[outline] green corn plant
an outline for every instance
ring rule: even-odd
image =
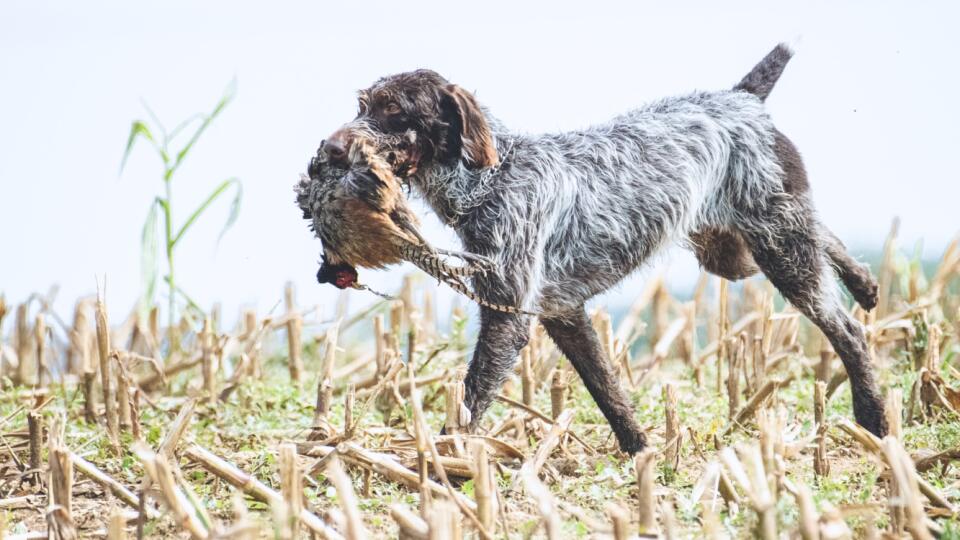
[[[141,276],[143,283],[143,293],[140,304],[143,310],[153,305],[159,273],[159,259],[158,254],[161,244],[157,230],[162,221],[163,238],[162,247],[165,255],[167,274],[163,277],[168,289],[168,318],[171,329],[176,321],[178,295],[182,297],[189,308],[199,311],[198,307],[177,284],[175,266],[176,247],[181,243],[186,233],[203,213],[224,194],[232,190],[233,196],[227,220],[220,232],[218,242],[237,219],[242,198],[242,185],[236,177],[231,177],[217,184],[208,196],[196,208],[183,223],[177,226],[174,219],[173,190],[173,179],[178,170],[201,136],[232,100],[235,94],[235,81],[229,86],[210,113],[193,115],[168,132],[149,106],[143,104],[151,121],[133,120],[121,164],[121,173],[136,142],[142,139],[149,143],[161,160],[163,167],[162,180],[164,193],[156,196],[150,205],[141,236]],[[182,146],[174,148],[182,140]]]

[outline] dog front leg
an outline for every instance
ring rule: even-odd
[[[497,394],[517,361],[520,350],[527,344],[529,337],[529,316],[499,312],[486,308],[481,308],[481,321],[479,334],[473,357],[464,381],[465,391],[464,401],[471,413],[470,431],[475,431],[483,414]]]
[[[646,447],[646,436],[636,422],[634,415],[634,408],[629,396],[620,383],[614,366],[607,357],[584,309],[582,307],[561,318],[542,318],[541,322],[560,350],[573,366],[615,433],[621,449],[628,454],[634,454]]]

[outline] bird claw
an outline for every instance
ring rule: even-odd
[[[476,256],[477,260],[469,261],[470,265],[476,269],[481,275],[496,274],[496,263],[492,260],[488,258],[480,256]]]

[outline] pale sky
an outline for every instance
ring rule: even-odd
[[[245,196],[239,219],[216,249],[216,237],[226,215],[226,201],[200,222],[179,248],[177,270],[184,288],[206,306],[220,299],[228,317],[242,304],[266,310],[281,298],[284,281],[294,280],[303,304],[333,304],[336,289],[314,283],[319,247],[293,203],[292,186],[322,139],[355,114],[355,91],[386,74],[428,66],[471,91],[505,123],[518,131],[539,132],[583,127],[663,96],[732,85],[777,42],[800,39],[797,52],[767,103],[776,125],[796,142],[805,158],[820,215],[856,251],[880,245],[894,215],[902,217],[902,236],[911,242],[922,237],[932,257],[960,230],[958,169],[960,112],[957,107],[960,3],[954,2],[599,2],[267,2],[52,2],[5,0],[0,8],[0,290],[14,303],[56,284],[62,286],[56,310],[67,316],[75,298],[94,291],[96,276],[107,276],[111,310],[124,316],[140,293],[139,237],[149,203],[162,188],[159,162],[146,145],[135,150],[122,177],[117,175],[130,121],[147,116],[140,102],[145,99],[169,127],[212,106],[232,78],[238,79],[238,96],[190,155],[174,182],[175,212],[181,221],[218,181],[235,175],[243,181]],[[698,273],[693,257],[679,253],[662,257],[600,300],[623,304],[654,273],[666,271],[678,286]],[[383,271],[361,271],[361,279],[382,289],[392,289],[409,266]],[[439,246],[458,248],[455,237],[430,218],[425,233]],[[354,307],[375,299],[363,293],[352,293]]]

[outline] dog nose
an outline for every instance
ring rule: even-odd
[[[345,130],[341,129],[336,132],[323,142],[322,149],[331,161],[341,163],[345,163],[348,155],[350,140]]]
[[[346,148],[345,148],[342,140],[330,139],[325,141],[323,148],[327,156],[332,159],[339,160],[345,158],[346,154]]]

